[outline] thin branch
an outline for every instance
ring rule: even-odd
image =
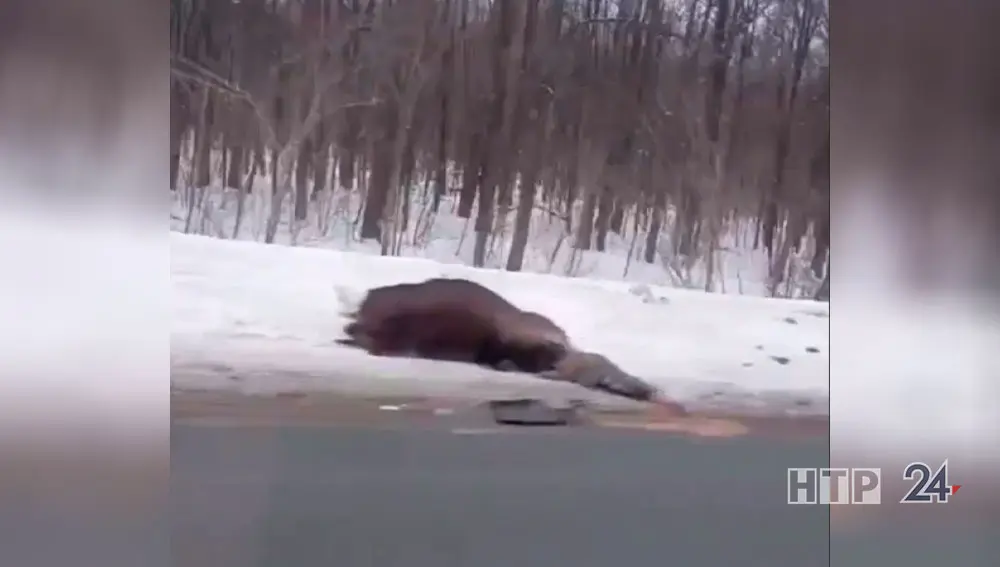
[[[206,67],[175,54],[171,54],[171,75],[193,82],[229,97],[246,102],[253,110],[262,128],[262,134],[265,145],[272,148],[277,147],[277,138],[272,124],[263,111],[262,107],[252,94],[218,75]]]

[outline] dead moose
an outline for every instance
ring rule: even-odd
[[[470,363],[498,370],[535,374],[548,379],[566,381],[639,401],[665,401],[655,387],[621,369],[604,356],[575,349],[564,330],[543,315],[522,310],[495,292],[477,283],[462,279],[435,278],[419,283],[404,283],[370,289],[356,310],[347,316],[352,320],[344,328],[347,337],[336,342],[379,356],[395,356]]]

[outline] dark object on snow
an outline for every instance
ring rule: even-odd
[[[500,370],[536,373],[553,369],[570,347],[564,331],[542,315],[521,310],[488,288],[467,280],[438,278],[419,283],[400,284],[372,289],[366,296],[345,329],[348,338],[337,342],[363,349],[376,356],[408,356],[433,360],[467,362]]]
[[[555,407],[542,400],[526,398],[527,399],[501,400],[492,401],[488,404],[495,422],[504,425],[537,426],[565,426],[578,424],[581,420],[578,414],[579,406],[571,405],[564,407]]]
[[[438,278],[419,283],[406,283],[376,288],[369,291],[345,328],[347,339],[339,339],[338,343],[362,349],[373,355],[407,357],[470,363],[502,371],[514,371],[540,375],[545,378],[576,383],[585,387],[640,401],[651,401],[679,407],[663,398],[656,388],[624,371],[602,355],[575,350],[563,329],[549,319],[537,313],[523,311],[490,289],[468,280]]]
[[[555,371],[543,373],[542,376],[550,379],[571,381],[582,386],[637,401],[656,403],[669,406],[677,413],[682,415],[687,413],[680,405],[665,398],[661,391],[647,382],[626,372],[606,357],[600,354],[581,351],[570,351],[557,365]]]

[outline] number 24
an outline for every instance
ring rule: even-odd
[[[902,499],[900,503],[946,503],[951,493],[951,489],[947,481],[947,461],[945,461],[932,476],[930,468],[925,464],[920,462],[912,463],[904,469],[904,479],[909,480],[919,479]]]

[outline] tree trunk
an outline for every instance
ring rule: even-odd
[[[313,149],[309,157],[310,161],[310,168],[313,174],[313,185],[310,195],[310,201],[314,201],[320,192],[324,190],[327,186],[327,178],[329,170],[330,152],[330,141],[327,133],[329,129],[327,123],[320,123],[317,128],[314,138]]]
[[[278,191],[279,184],[277,163],[279,154],[278,150],[272,150],[270,153],[271,157],[270,164],[271,193],[271,196],[275,195]]]
[[[432,211],[438,214],[442,198],[446,192],[447,186],[446,161],[442,160],[436,164],[433,183]]]
[[[612,231],[619,235],[623,235],[624,216],[625,208],[620,201],[616,200],[614,204],[614,209],[609,222],[611,231]]]
[[[814,297],[816,301],[830,302],[830,276],[829,265],[825,276]]]
[[[435,167],[433,184],[434,190],[432,202],[432,210],[435,214],[439,212],[441,201],[446,192],[447,186],[447,127],[448,99],[447,88],[445,87],[442,97],[442,103],[441,110],[442,115],[438,133],[437,160]]]
[[[577,250],[590,250],[592,245],[593,236],[594,220],[597,198],[592,190],[588,190],[585,195],[574,246]]]
[[[777,108],[780,118],[775,143],[773,181],[768,197],[764,218],[763,237],[764,245],[770,257],[774,255],[774,246],[779,226],[779,204],[785,196],[785,175],[786,163],[790,150],[792,129],[794,120],[793,116],[804,66],[809,53],[809,48],[815,29],[815,17],[810,3],[805,2],[802,11],[796,16],[796,32],[791,73],[791,78],[786,83],[783,75],[779,81],[776,96]]]
[[[176,81],[171,81],[170,102],[171,106],[170,125],[170,159],[169,163],[170,171],[170,190],[175,191],[177,187],[181,154],[181,147],[187,124],[185,112],[188,98]]]
[[[311,199],[315,200],[318,195],[328,187],[328,178],[330,157],[329,152],[329,144],[324,144],[321,149],[314,153],[313,160],[313,169],[314,175]]]
[[[595,242],[597,251],[602,252],[606,251],[606,242],[609,229],[609,224],[612,210],[614,206],[614,201],[610,187],[605,186],[598,201],[597,216],[595,224],[596,232],[596,237]]]
[[[409,228],[409,223],[411,212],[412,189],[411,191],[412,181],[408,175],[402,179],[397,191],[401,202],[400,212],[401,216],[398,219],[399,231],[404,234]]]
[[[196,115],[198,116],[198,123],[195,130],[195,142],[192,154],[192,171],[201,171],[201,161],[204,156],[201,146],[207,143],[207,138],[203,133],[206,129],[205,121],[207,116],[206,109],[208,105],[207,89],[205,89],[199,98],[200,107]],[[186,191],[188,200],[184,231],[185,234],[189,233],[193,222],[195,209],[198,205],[194,189],[194,184],[189,184]],[[201,191],[201,195],[204,195],[204,191]]]
[[[295,192],[294,217],[296,221],[305,221],[308,215],[309,195],[309,168],[312,157],[312,139],[307,137],[302,144],[302,149],[299,158],[296,162],[295,167]]]
[[[580,159],[579,152],[571,152],[569,159],[568,169],[566,177],[565,196],[566,202],[565,211],[565,220],[567,234],[573,232],[573,206],[579,193],[579,161]],[[580,129],[578,124],[577,129]]]
[[[730,10],[730,0],[716,0],[716,12],[713,29],[712,39],[713,51],[709,72],[711,85],[706,94],[705,115],[705,130],[709,144],[714,147],[719,140],[723,97],[726,87],[727,69],[729,61],[726,33],[728,25]]]
[[[264,176],[267,176],[267,162],[266,164],[267,149],[263,144],[258,142],[254,147],[255,148],[253,154],[252,159],[254,159],[257,169],[257,173]]]
[[[507,271],[521,271],[527,243],[529,239],[530,225],[536,191],[535,185],[525,185],[520,188],[511,246],[506,267]],[[525,178],[536,181],[536,177],[526,171]]]
[[[663,223],[663,218],[665,213],[666,203],[665,194],[661,191],[656,191],[654,199],[654,204],[652,208],[649,212],[651,218],[645,241],[644,254],[644,262],[651,264],[656,262],[657,247],[659,236]]]
[[[478,194],[479,204],[474,226],[476,236],[473,254],[473,264],[476,268],[485,266],[486,246],[492,228],[496,187],[487,157],[484,160],[478,185]]]
[[[274,242],[280,221],[284,200],[287,193],[291,186],[294,167],[297,154],[297,146],[287,143],[285,148],[278,152],[274,163],[273,190],[270,207],[270,213],[266,224],[265,237],[265,243],[270,244]]]
[[[380,109],[383,127],[380,133],[380,137],[373,144],[373,152],[371,164],[371,172],[362,221],[361,234],[361,239],[375,239],[384,245],[383,239],[385,235],[382,228],[382,224],[390,195],[393,171],[393,143],[396,138],[396,131],[398,127],[398,118],[396,106],[387,104]]]
[[[398,219],[399,233],[405,233],[409,227],[411,200],[413,194],[414,174],[416,169],[415,138],[412,134],[415,128],[412,124],[404,124],[397,134],[405,139],[397,141],[397,158],[394,163],[399,170],[397,182],[394,186],[401,201],[400,211],[401,215]],[[411,116],[413,112],[405,112],[405,116]]]
[[[250,167],[250,171],[245,181],[245,185],[241,185],[237,201],[237,208],[232,235],[231,239],[237,239],[240,235],[243,217],[244,217],[246,196],[250,193],[259,168],[257,161],[252,161]]]
[[[355,156],[351,151],[347,150],[340,155],[337,165],[337,182],[340,188],[347,192],[353,191],[355,184]]]
[[[211,185],[211,161],[213,118],[213,103],[211,93],[208,89],[204,89],[201,94],[206,99],[203,103],[202,119],[196,132],[195,152],[199,154],[196,160],[191,160],[197,165],[194,169],[195,177],[195,186],[202,188]]]
[[[681,206],[676,217],[673,237],[674,253],[691,257],[696,251],[697,231],[698,221],[700,217],[700,196],[685,175],[681,182]]]
[[[509,147],[511,135],[511,105],[516,94],[510,86],[514,78],[507,76],[514,63],[509,57],[509,50],[512,42],[514,19],[517,8],[514,2],[501,2],[494,7],[498,21],[492,64],[493,99],[488,107],[486,131],[492,135],[491,143],[485,144],[482,154],[481,171],[479,183],[479,204],[475,225],[476,238],[473,256],[473,266],[480,267],[485,266],[486,247],[489,235],[492,234],[496,192],[498,185],[505,176],[501,157],[513,149]]]
[[[400,108],[393,111],[394,119],[391,152],[390,173],[385,203],[382,213],[382,230],[381,251],[383,255],[394,254],[399,251],[396,247],[402,232],[404,224],[403,216],[408,214],[407,209],[400,210],[400,198],[405,204],[409,197],[408,187],[404,187],[404,175],[407,175],[408,148],[410,143],[413,120],[413,109],[410,97],[404,94]]]
[[[815,226],[815,239],[816,237],[815,250],[811,262],[811,268],[816,277],[820,277],[823,273],[823,269],[827,261],[827,257],[830,246],[830,219],[828,215],[820,219]]]
[[[391,144],[384,140],[379,140],[373,144],[372,164],[367,193],[365,200],[360,237],[364,239],[373,239],[381,243],[383,237],[381,222],[390,189],[391,165]]]
[[[246,168],[245,164],[247,151],[242,142],[236,142],[230,145],[231,150],[226,179],[226,187],[239,190],[243,188],[244,175]]]
[[[478,181],[481,173],[480,168],[480,136],[474,133],[469,144],[468,154],[466,160],[462,173],[462,186],[460,192],[457,214],[460,218],[467,219],[471,217],[471,213],[475,200]]]
[[[531,220],[534,208],[534,203],[537,189],[540,165],[540,152],[528,152],[525,157],[525,163],[521,179],[522,184],[519,193],[511,245],[506,267],[507,271],[520,271],[523,266],[524,255],[529,237]]]
[[[506,268],[509,271],[520,271],[523,266],[524,255],[528,240],[536,193],[543,161],[549,154],[548,149],[554,128],[550,104],[544,101],[541,89],[536,88],[526,102],[527,109],[538,109],[533,121],[523,115],[532,110],[523,110],[520,119],[521,128],[541,137],[541,147],[523,152],[521,156],[522,163],[518,201],[511,246]],[[539,6],[537,2],[527,4],[525,9],[521,36],[522,44],[520,69],[523,74],[528,66],[528,60],[533,50],[536,36]]]
[[[441,201],[446,192],[447,180],[448,146],[447,146],[449,127],[449,113],[451,112],[450,81],[443,80],[439,89],[439,119],[437,133],[436,164],[434,176],[434,191],[432,203],[432,210],[435,214],[439,212]],[[448,44],[441,53],[441,60],[442,76],[451,79],[454,73],[455,38],[452,32],[448,40]],[[448,26],[448,16],[452,6],[450,0],[446,0],[443,12],[442,24]]]

